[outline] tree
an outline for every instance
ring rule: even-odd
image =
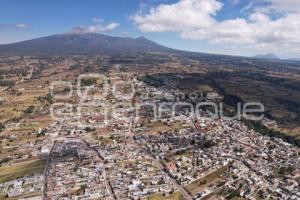
[[[0,132],[2,132],[4,130],[5,126],[4,124],[0,123]]]
[[[180,200],[185,200],[185,199],[182,194],[180,194],[179,199]]]
[[[25,111],[24,109],[24,113],[27,114],[32,114],[34,110],[35,107],[32,105],[30,105]]]
[[[85,127],[85,131],[88,132],[95,131],[95,128],[93,127]]]
[[[5,158],[1,160],[0,161],[0,165],[3,165],[1,164],[6,163],[10,161],[11,160],[13,159],[11,158],[5,157],[7,158]]]

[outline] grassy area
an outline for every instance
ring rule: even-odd
[[[154,122],[156,123],[152,123],[147,126],[149,129],[149,131],[146,131],[150,133],[157,132],[163,132],[167,131],[172,130],[170,126],[163,122]]]
[[[180,129],[189,127],[191,126],[185,123],[178,122],[170,124],[171,128],[174,129]]]
[[[13,166],[7,166],[0,168],[0,183],[4,183],[15,179],[20,178],[24,176],[29,175],[36,173],[42,173],[44,169],[46,161],[44,160],[34,160],[32,161],[24,162],[12,165]]]
[[[2,200],[6,199],[5,195],[0,194],[0,200]]]
[[[188,185],[185,186],[185,188],[190,194],[194,195],[201,191],[201,188],[214,181],[217,179],[221,178],[225,172],[229,169],[230,165],[231,164],[227,164],[227,165],[221,167],[215,171],[209,174],[204,177],[198,179]]]
[[[184,200],[184,199],[180,193],[178,192],[173,193],[172,195],[168,196],[164,196],[160,194],[154,194],[152,195],[147,199],[152,200]]]
[[[36,99],[37,96],[45,96],[47,92],[47,90],[39,91],[40,90],[35,91],[35,90],[30,88],[22,92],[22,95],[16,95],[10,94],[7,92],[4,93],[5,104],[1,107],[0,111],[0,115],[1,121],[6,121],[10,119],[21,117],[24,115],[24,110],[26,110],[29,106],[33,105],[35,108],[35,110],[39,110],[44,104]]]
[[[284,134],[292,136],[300,140],[300,127],[296,127],[298,128],[290,128],[292,129],[284,128],[272,128],[276,131],[278,131],[284,133]]]

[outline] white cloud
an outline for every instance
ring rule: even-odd
[[[113,30],[119,26],[119,24],[115,22],[113,22],[106,25],[96,24],[98,25],[92,25],[87,27],[81,26],[77,26],[71,29],[73,30],[70,31],[66,33],[77,34],[94,33],[99,33],[108,32]]]
[[[172,31],[178,33],[182,38],[192,39],[207,40],[212,43],[218,43],[232,45],[244,45],[250,48],[255,48],[268,51],[287,51],[299,53],[300,37],[300,0],[266,0],[269,4],[264,7],[249,10],[251,12],[247,18],[236,18],[219,21],[215,17],[218,11],[222,10],[222,3],[217,0],[181,0],[173,4],[162,4],[156,7],[152,8],[146,13],[138,12],[132,18],[140,30],[144,32],[155,32]],[[283,12],[280,18],[273,19],[271,10],[278,12]]]
[[[103,22],[104,20],[102,18],[94,17],[93,20],[94,22],[99,23]]]
[[[99,33],[104,32],[111,31],[118,27],[120,25],[117,23],[113,22],[111,23],[110,23],[104,26],[99,24],[100,25],[94,25],[90,26],[85,30],[89,33]]]
[[[19,29],[26,29],[30,27],[26,24],[16,24],[15,27]]]
[[[213,17],[216,13],[222,7],[222,3],[215,0],[181,0],[174,4],[162,4],[155,8],[151,8],[148,14],[136,13],[132,18],[138,26],[141,31],[148,32],[176,31],[188,30],[195,29],[199,29],[207,27],[215,23],[215,19]]]
[[[29,27],[29,25],[25,24],[21,24],[22,23],[18,24],[0,24],[0,29],[28,29]]]

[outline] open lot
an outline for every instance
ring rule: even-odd
[[[198,179],[190,184],[185,186],[185,189],[190,193],[193,195],[197,194],[197,193],[202,191],[208,185],[212,183],[218,181],[216,180],[221,180],[224,173],[229,169],[230,165],[231,164],[228,164],[224,166],[209,174],[204,177]]]
[[[152,195],[147,199],[152,200],[182,200],[184,199],[181,195],[180,193],[176,192],[174,193],[169,196],[164,196],[160,194],[156,194]]]

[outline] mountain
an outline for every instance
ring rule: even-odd
[[[140,37],[135,39],[127,37],[127,38],[110,36],[101,34],[91,33],[80,34],[76,33],[65,33],[67,34],[62,34],[39,38],[11,44],[6,44],[0,45],[0,54],[20,54],[24,55],[35,54],[110,54],[136,53],[147,52],[171,52],[176,50],[165,47],[149,40],[143,37]]]
[[[253,56],[253,58],[264,59],[274,59],[272,60],[277,59],[281,59],[279,57],[272,53],[268,53],[268,54],[257,55]]]
[[[288,60],[296,61],[300,61],[300,58],[289,58]]]

